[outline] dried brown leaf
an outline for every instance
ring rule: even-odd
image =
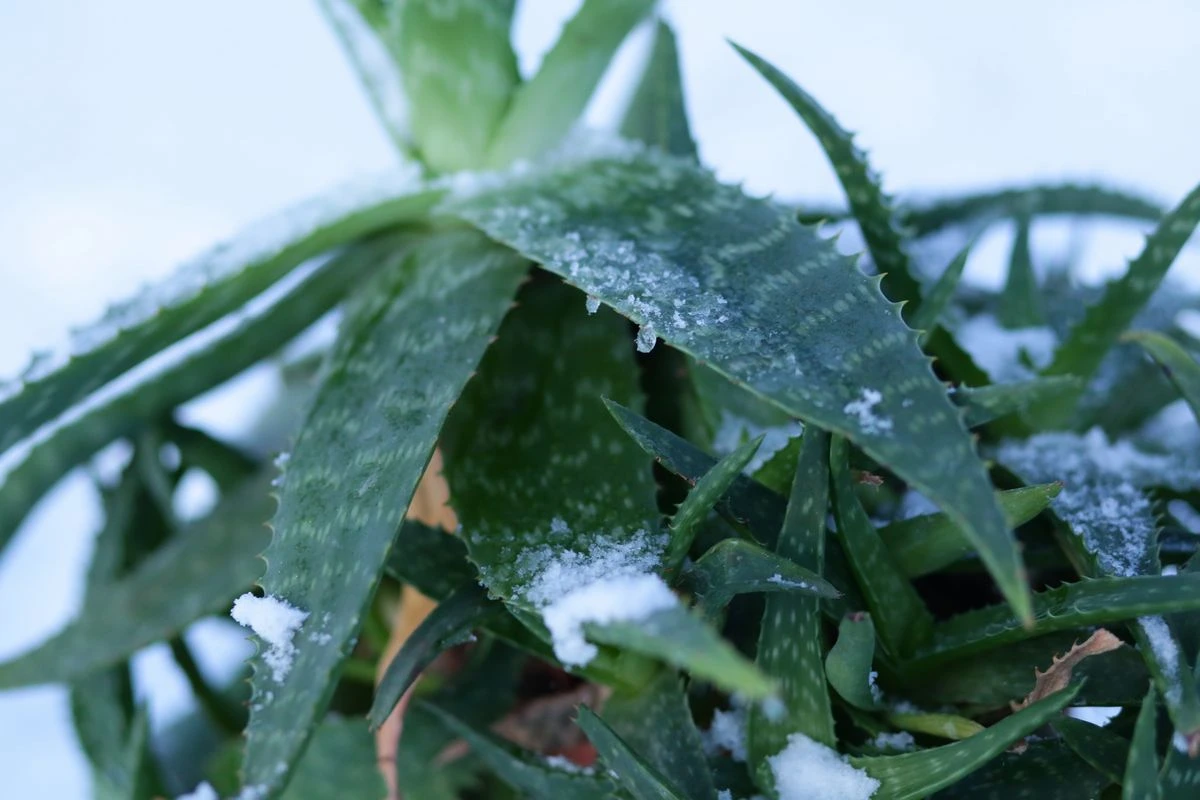
[[[1065,655],[1053,657],[1051,666],[1043,673],[1035,668],[1036,683],[1031,693],[1021,702],[1011,704],[1013,711],[1019,711],[1067,687],[1071,680],[1073,669],[1085,658],[1114,650],[1122,645],[1121,640],[1105,628],[1098,629],[1084,642],[1075,644]]]

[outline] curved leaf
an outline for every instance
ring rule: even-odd
[[[974,240],[962,248],[928,290],[922,302],[909,319],[909,323],[913,329],[924,332],[931,332],[937,327],[941,318],[952,300],[961,278],[971,251],[974,245]],[[922,338],[923,342],[927,337],[927,333]]]
[[[687,797],[666,778],[634,751],[599,717],[584,705],[579,709],[578,724],[595,746],[606,766],[624,788],[640,800],[683,800]]]
[[[649,347],[657,335],[795,416],[846,437],[929,496],[963,525],[1007,599],[1024,617],[1028,611],[1028,590],[1017,549],[966,430],[897,311],[879,292],[876,280],[862,275],[826,241],[796,223],[785,210],[722,185],[689,161],[645,153],[609,158],[537,173],[500,188],[444,204],[443,211],[460,215],[641,324],[639,339]]]
[[[1011,251],[1006,283],[1000,295],[996,313],[998,321],[1006,328],[1013,329],[1046,325],[1046,315],[1034,268],[1030,244],[1031,221],[1028,215],[1022,215],[1018,218]]]
[[[697,595],[699,604],[710,614],[726,606],[734,595],[748,593],[777,593],[804,594],[816,597],[836,598],[841,594],[832,584],[818,574],[746,540],[726,539],[714,545],[689,567],[686,574],[688,589]]]
[[[1106,728],[1065,715],[1052,722],[1052,727],[1077,755],[1112,782],[1118,784],[1122,783],[1122,773],[1121,766],[1125,763],[1130,743],[1121,736]]]
[[[408,504],[429,459],[444,418],[484,352],[526,270],[525,263],[474,234],[462,231],[439,234],[419,243],[403,263],[379,274],[359,289],[363,297],[384,301],[352,303],[327,375],[299,435],[282,479],[274,536],[265,554],[268,569],[261,582],[266,593],[309,615],[294,641],[294,657],[279,683],[260,656],[255,658],[254,691],[243,772],[245,783],[266,797],[275,796],[286,782],[336,684],[339,667],[350,650]]]
[[[939,800],[1011,800],[1015,797],[1035,798],[1039,800],[1095,800],[1109,781],[1077,756],[1062,741],[1050,740],[1029,742],[1028,748],[1022,753],[1005,752],[974,773],[945,789],[937,796]]]
[[[1073,376],[1055,376],[976,387],[962,386],[951,391],[951,399],[965,410],[965,422],[968,427],[974,428],[1011,415],[1023,415],[1031,410],[1047,406],[1070,405],[1085,386],[1085,382]]]
[[[691,134],[685,104],[675,35],[669,24],[659,18],[656,22],[654,43],[646,66],[621,123],[620,132],[623,137],[653,146],[673,155],[696,158],[696,146]]]
[[[1126,334],[1122,339],[1139,344],[1162,366],[1167,375],[1176,386],[1196,416],[1200,420],[1200,363],[1178,344],[1173,340],[1159,333],[1147,331],[1138,331]]]
[[[880,691],[874,684],[875,674],[872,668],[875,646],[875,630],[869,614],[849,614],[840,621],[838,637],[825,659],[825,671],[828,682],[846,702],[859,709],[870,710],[877,708],[881,697]]]
[[[467,551],[461,540],[454,535],[407,518],[402,524],[385,567],[386,572],[398,581],[412,584],[423,594],[436,600],[443,600],[458,587],[476,578],[475,571],[467,559]]]

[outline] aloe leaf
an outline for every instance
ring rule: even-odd
[[[400,153],[410,157],[413,144],[408,105],[402,84],[391,34],[393,16],[374,0],[317,0],[323,12],[351,63],[369,99],[377,118]]]
[[[1126,800],[1141,800],[1160,796],[1158,773],[1159,769],[1156,738],[1157,696],[1152,684],[1147,693],[1138,715],[1125,769],[1122,796]]]
[[[606,723],[586,706],[579,708],[578,724],[596,748],[603,762],[621,785],[635,797],[646,800],[681,800],[688,797],[635,751],[631,749]]]
[[[187,625],[205,615],[224,610],[235,595],[249,588],[262,570],[258,558],[269,536],[262,524],[269,518],[272,504],[267,494],[269,476],[259,475],[222,500],[213,514],[181,531],[124,577],[101,588],[65,629],[35,649],[0,666],[0,688],[74,680],[123,661],[139,649],[181,633]]]
[[[767,759],[785,748],[789,734],[799,732],[828,747],[836,744],[831,704],[824,677],[823,648],[819,601],[815,598],[771,594],[766,600],[757,650],[757,663],[762,671],[777,681],[782,714],[767,714],[760,705],[749,708],[747,720],[747,751],[752,773],[760,782],[770,783]],[[825,559],[825,528],[829,491],[829,435],[811,426],[805,433],[787,508],[775,553],[819,574]]]
[[[1125,192],[1095,185],[1060,184],[1014,188],[955,197],[905,209],[902,222],[918,237],[927,236],[944,228],[978,219],[989,221],[1017,217],[1023,213],[1037,217],[1050,215],[1109,216],[1141,221],[1158,222],[1165,211],[1159,204]]]
[[[747,593],[789,593],[831,598],[841,597],[839,590],[817,573],[801,567],[794,562],[748,541],[737,539],[725,539],[712,546],[687,571],[687,586],[697,597],[699,603],[709,614],[723,608],[735,595]]]
[[[989,650],[1041,634],[1138,618],[1200,609],[1200,574],[1182,574],[1174,576],[1145,576],[1085,579],[1034,594],[1035,628],[1027,630],[1006,606],[996,605],[967,612],[935,625],[931,641],[915,652],[909,665],[914,671],[956,658]]]
[[[962,779],[1002,753],[1015,742],[1050,721],[1073,700],[1078,687],[1063,690],[1016,713],[969,738],[940,747],[896,755],[872,757],[850,757],[850,763],[880,781],[880,787],[872,796],[872,800],[914,800],[925,797]]]
[[[366,718],[374,731],[385,721],[401,698],[422,672],[438,655],[453,646],[468,641],[474,629],[480,626],[482,619],[495,609],[496,605],[489,601],[484,590],[473,582],[460,587],[439,603],[408,637],[388,666],[376,687],[374,701]]]
[[[1200,788],[1200,759],[1190,758],[1186,750],[1181,750],[1172,744],[1167,750],[1165,759],[1159,779],[1159,785],[1162,800],[1190,800]]]
[[[1063,742],[1054,740],[1031,741],[1023,753],[1008,752],[1002,754],[966,778],[945,789],[937,796],[939,800],[1010,800],[1015,797],[1037,798],[1037,800],[1095,800],[1109,781],[1079,757]]]
[[[653,146],[673,155],[695,158],[698,152],[690,131],[681,78],[676,37],[670,25],[660,19],[656,21],[654,43],[647,63],[620,125],[620,132],[623,137]]]
[[[230,240],[178,268],[171,277],[110,308],[98,322],[73,332],[69,356],[39,355],[24,373],[20,384],[0,391],[0,452],[11,446],[112,380],[172,344],[243,306],[303,261],[374,232],[422,217],[444,192],[424,190],[409,173],[398,172],[370,185],[345,188],[315,199],[256,224]]]
[[[836,437],[832,440],[830,458],[835,515],[841,542],[873,618],[877,622],[880,641],[892,656],[904,655],[927,639],[933,624],[932,616],[887,549],[856,496],[847,462],[848,448],[843,439]]]
[[[401,76],[409,103],[414,141],[423,161],[439,173],[482,167],[488,144],[521,80],[509,35],[516,0],[471,0],[449,4],[435,0],[407,0],[393,13],[398,17],[397,52]]]
[[[825,674],[830,685],[845,701],[862,710],[874,710],[879,704],[881,694],[874,682],[876,673],[872,669],[875,646],[875,630],[869,614],[849,614],[840,621],[838,637],[825,659]]]
[[[466,548],[456,536],[407,518],[402,525],[385,567],[387,574],[399,581],[411,584],[428,597],[438,600],[446,599],[457,587],[475,579],[475,571],[468,561]]]
[[[487,732],[478,730],[447,711],[431,704],[421,703],[422,707],[434,715],[457,736],[462,738],[476,755],[500,778],[523,796],[530,797],[561,798],[565,800],[600,800],[611,797],[614,787],[608,779],[592,770],[576,767],[566,768],[553,764],[545,758],[523,750]]]
[[[386,788],[376,762],[375,743],[362,717],[340,717],[331,716],[321,721],[317,726],[310,745],[297,767],[294,779],[280,800],[325,800],[336,797],[355,798],[378,798],[386,796]]]
[[[950,396],[954,402],[965,410],[965,424],[971,429],[1011,415],[1023,415],[1035,409],[1050,406],[1070,406],[1085,386],[1084,380],[1071,376],[1054,376],[978,387],[960,387],[953,390]]]
[[[642,348],[652,347],[657,335],[793,415],[850,439],[960,520],[1008,601],[1024,616],[1028,613],[1028,589],[1016,547],[967,432],[894,306],[827,241],[795,223],[785,210],[722,185],[690,162],[655,154],[631,154],[540,172],[497,189],[446,204],[442,210],[462,216],[640,324]],[[757,277],[752,282],[739,278],[749,270]]]
[[[674,670],[665,669],[639,690],[616,690],[604,704],[604,720],[629,746],[690,798],[716,798],[716,793],[712,773],[704,753],[702,739],[696,727],[680,677]]]
[[[523,262],[473,233],[458,231],[434,235],[416,246],[405,261],[379,273],[358,290],[367,297],[388,297],[384,309],[371,302],[352,303],[328,370],[284,471],[273,537],[265,555],[267,571],[261,582],[266,594],[308,615],[293,644],[286,671],[267,664],[262,653],[254,659],[253,696],[243,773],[245,784],[267,797],[278,794],[303,750],[314,722],[325,709],[386,561],[404,512],[431,455],[443,421],[482,356],[527,268]],[[454,309],[455,320],[445,319],[447,309]]]
[[[868,163],[866,153],[856,147],[850,134],[812,97],[787,76],[759,56],[735,44],[734,48],[778,91],[801,118],[817,139],[835,171],[849,202],[851,212],[859,225],[875,266],[883,276],[882,286],[885,294],[892,300],[906,303],[907,315],[919,309],[921,301],[921,287],[911,273],[909,260],[891,201],[882,190],[879,179]]]
[[[117,787],[105,786],[96,787],[98,795],[105,790],[116,789],[109,797],[125,800],[151,800],[159,796],[158,781],[153,753],[150,746],[150,729],[148,709],[144,706],[139,708],[132,721],[127,738],[124,743],[122,781]]]
[[[1039,326],[1046,324],[1046,315],[1033,264],[1030,242],[1031,221],[1028,215],[1022,215],[1018,218],[1010,257],[1006,283],[1000,294],[996,317],[1004,327],[1010,329]]]
[[[1129,748],[1129,742],[1119,735],[1106,728],[1064,715],[1052,723],[1052,727],[1076,754],[1113,783],[1119,784],[1123,781],[1121,766],[1125,763]]]
[[[943,513],[933,513],[895,522],[878,529],[878,533],[899,569],[906,576],[912,578],[933,573],[969,555],[973,548],[952,520]],[[1060,483],[1047,483],[998,492],[997,497],[1010,525],[1015,528],[1029,521],[1046,509],[1063,488]]]
[[[0,551],[7,543],[31,508],[65,473],[115,439],[134,434],[152,420],[160,419],[176,406],[217,385],[278,350],[332,307],[352,283],[387,256],[399,243],[394,239],[354,248],[318,268],[263,311],[239,314],[231,329],[161,371],[90,408],[34,444],[26,456],[4,478],[0,491]]]
[[[743,445],[720,461],[698,481],[678,508],[670,523],[669,530],[669,541],[663,559],[664,575],[671,579],[677,574],[690,550],[698,529],[715,504],[726,492],[737,476],[741,474],[763,442],[761,436]]]
[[[566,25],[557,41],[544,58],[536,74],[516,90],[490,144],[487,163],[491,168],[503,168],[519,160],[535,157],[555,148],[572,128],[584,110],[615,52],[631,30],[653,7],[653,0],[584,0],[583,5]]]
[[[1159,286],[1167,271],[1200,222],[1200,185],[1164,218],[1148,238],[1141,254],[1131,262],[1125,274],[1107,285],[1102,298],[1087,309],[1083,319],[1076,323],[1056,352],[1053,361],[1042,374],[1049,375],[1072,374],[1086,379],[1093,375],[1104,358]],[[1061,427],[1070,422],[1071,408],[1058,407],[1045,410],[1043,422]]]
[[[915,330],[927,332],[931,331],[936,327],[951,301],[960,281],[971,251],[974,245],[973,241],[961,249],[929,289],[920,305],[909,318],[909,323]]]
[[[1123,339],[1139,344],[1162,366],[1164,371],[1178,389],[1196,416],[1200,420],[1200,364],[1176,342],[1161,334],[1149,331],[1139,331],[1126,334]]]
[[[889,724],[902,730],[953,740],[963,740],[974,736],[985,729],[980,723],[956,714],[921,711],[893,711],[885,713],[885,718]]]

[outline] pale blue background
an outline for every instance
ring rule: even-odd
[[[93,318],[104,304],[259,215],[356,175],[389,166],[393,158],[314,4],[297,0],[209,0],[203,3],[120,0],[32,3],[3,0],[0,14],[0,376],[16,372],[30,348],[59,341],[66,326]],[[1200,4],[1184,0],[1148,2],[1024,0],[997,5],[949,1],[805,3],[798,0],[700,0],[675,3],[691,110],[704,157],[727,180],[744,180],[753,192],[836,200],[837,186],[815,145],[782,102],[723,43],[728,36],[772,59],[858,132],[892,191],[923,192],[1062,177],[1091,178],[1142,189],[1172,204],[1200,179],[1200,106],[1195,89],[1200,72]],[[76,475],[39,509],[0,563],[0,659],[33,645],[66,621],[79,602],[79,582],[96,525],[96,502],[84,479]],[[86,797],[89,778],[67,724],[65,694],[56,687],[0,695],[0,769],[6,797]],[[216,428],[234,435],[274,385],[270,373],[261,370],[195,412]],[[531,69],[575,3],[564,0],[527,0],[518,23],[522,62]],[[160,651],[138,661],[158,724],[190,703],[186,686]],[[1094,229],[1086,253],[1090,275],[1110,272],[1138,249],[1139,232],[1131,229]],[[1002,230],[986,241],[970,269],[976,280],[994,281],[1007,236]],[[621,96],[618,85],[639,56],[632,47],[592,110],[594,122],[610,118]],[[235,653],[243,637],[211,624],[195,635]],[[1065,246],[1065,228],[1045,225],[1035,237],[1045,249]],[[1176,269],[1183,277],[1200,278],[1195,245]]]

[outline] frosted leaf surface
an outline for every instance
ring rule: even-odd
[[[986,371],[995,383],[1004,383],[1035,377],[1036,373],[1022,362],[1022,354],[1038,369],[1050,363],[1058,340],[1053,330],[1047,327],[1031,327],[1012,330],[1002,327],[994,316],[985,313],[976,315],[959,326],[955,333],[958,344],[971,355],[976,364]]]
[[[1180,652],[1179,646],[1163,618],[1159,616],[1138,618],[1138,624],[1152,650],[1155,660],[1159,664],[1168,687],[1166,700],[1170,703],[1179,703],[1182,691],[1180,684],[1179,666]]]
[[[283,681],[291,669],[296,651],[293,638],[310,614],[293,606],[284,600],[270,596],[260,598],[248,592],[236,599],[230,612],[233,619],[241,625],[250,628],[263,642],[267,648],[263,655],[263,660],[271,670],[273,679],[278,683]]]
[[[837,752],[799,733],[789,736],[786,748],[767,760],[775,779],[775,786],[780,800],[869,800],[880,786],[880,782],[846,762]]]
[[[543,619],[550,633],[555,654],[561,663],[568,666],[584,666],[598,654],[598,648],[585,640],[583,630],[585,624],[644,620],[656,612],[671,608],[677,604],[676,597],[661,578],[652,574],[631,574],[604,578],[580,585],[541,608]]]
[[[856,418],[859,425],[866,431],[872,433],[885,433],[892,430],[893,423],[890,418],[879,416],[874,409],[882,402],[882,394],[878,390],[863,388],[858,398],[848,403],[843,406],[843,413]]]

